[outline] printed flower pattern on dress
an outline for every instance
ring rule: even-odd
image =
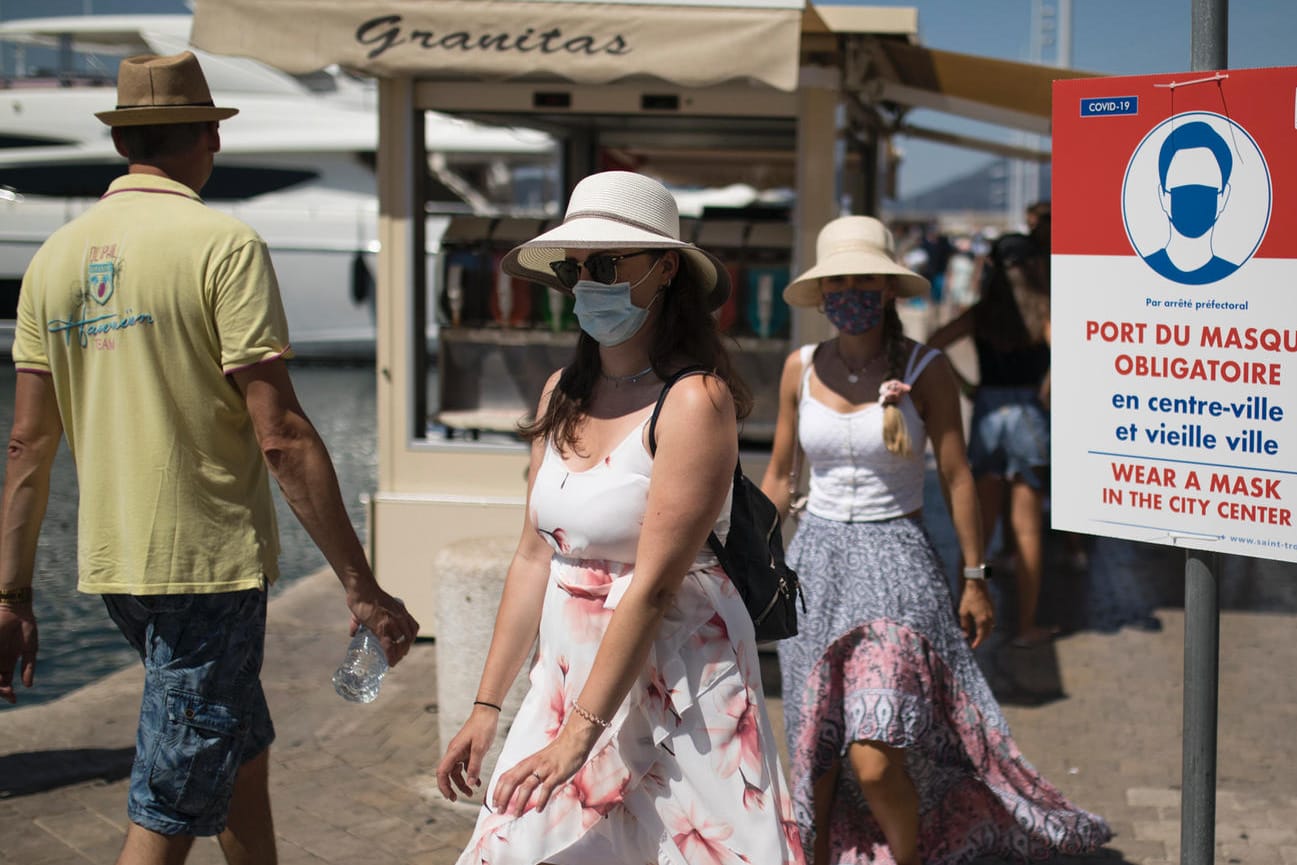
[[[611,610],[606,607],[609,591],[615,578],[616,565],[601,561],[585,561],[581,567],[568,569],[564,579],[560,580],[559,587],[572,598],[573,603],[565,607],[564,614],[575,640],[582,642],[598,641],[606,627],[605,619],[611,616]]]
[[[560,655],[557,660],[556,668],[561,678],[549,686],[549,697],[545,715],[546,723],[546,733],[552,738],[557,736],[566,720],[568,713],[567,691],[565,684],[568,671],[568,664],[565,657]]]
[[[765,796],[760,786],[750,783],[740,768],[739,773],[744,785],[743,798],[744,807],[750,810],[760,810],[764,808],[765,804]]]
[[[759,776],[762,764],[760,733],[757,716],[757,708],[747,687],[739,681],[728,695],[718,693],[718,701],[721,707],[719,716],[725,723],[719,727],[709,727],[715,746],[714,764],[719,777],[728,778],[742,767],[752,774]]]
[[[672,690],[667,684],[660,670],[655,667],[650,667],[648,677],[647,695],[650,706],[659,710],[664,714],[668,714],[673,717],[676,725],[680,723],[680,716],[676,711],[672,701]]]
[[[538,529],[537,532],[551,547],[562,554],[566,555],[570,552],[571,548],[566,536],[566,532],[561,528],[555,528],[552,530],[544,530]]]
[[[667,807],[667,826],[673,837],[674,842],[690,865],[739,865],[753,861],[745,855],[735,852],[727,842],[734,833],[733,826],[710,820],[705,816],[700,816],[691,804],[687,811],[673,804]]]
[[[631,779],[630,772],[611,748],[606,747],[587,762],[570,781],[583,808],[603,817],[622,802]]]

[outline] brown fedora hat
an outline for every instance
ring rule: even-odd
[[[207,82],[197,59],[191,51],[169,56],[141,55],[124,59],[119,66],[116,110],[97,112],[95,116],[107,125],[112,127],[185,123],[222,120],[237,114],[237,109],[215,107]]]

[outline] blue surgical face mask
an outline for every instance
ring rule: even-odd
[[[1211,229],[1216,220],[1219,190],[1212,186],[1200,185],[1184,185],[1170,189],[1171,207],[1171,221],[1176,230],[1182,235],[1189,238],[1198,238]]]
[[[640,308],[631,301],[631,291],[652,273],[652,269],[633,285],[628,282],[605,284],[590,280],[579,280],[572,289],[575,297],[574,311],[581,329],[603,346],[608,347],[619,345],[634,336],[642,327],[654,302],[661,293],[656,294],[648,307]]]

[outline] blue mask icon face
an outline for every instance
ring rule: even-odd
[[[1219,190],[1215,187],[1203,185],[1183,185],[1170,189],[1171,209],[1170,219],[1175,229],[1184,237],[1197,238],[1209,231],[1216,221]]]

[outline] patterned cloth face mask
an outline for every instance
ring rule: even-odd
[[[854,335],[862,334],[879,325],[883,319],[884,308],[882,291],[848,288],[840,291],[823,293],[824,311],[830,322],[841,332]]]

